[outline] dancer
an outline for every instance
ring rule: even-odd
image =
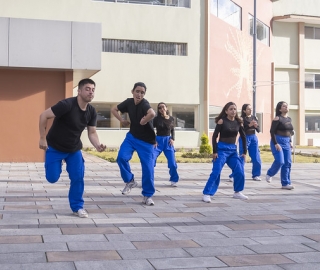
[[[217,124],[212,138],[213,158],[213,168],[209,178],[203,191],[203,202],[211,202],[211,198],[216,192],[219,186],[220,180],[220,174],[225,163],[232,169],[234,177],[234,192],[233,198],[245,200],[249,198],[240,192],[244,189],[245,178],[243,164],[237,152],[237,147],[235,143],[238,132],[242,138],[243,148],[243,152],[242,156],[245,160],[246,152],[247,152],[246,139],[242,119],[237,114],[237,108],[235,103],[229,101],[223,108],[220,114],[214,119]],[[219,134],[219,142],[217,143],[217,138]]]
[[[123,126],[130,125],[130,129],[120,147],[117,159],[117,162],[120,169],[121,176],[126,185],[122,192],[123,196],[129,194],[132,188],[137,187],[138,183],[134,179],[134,174],[132,174],[129,162],[131,159],[134,151],[136,151],[140,159],[142,170],[142,194],[144,197],[142,202],[147,205],[150,206],[154,205],[152,198],[155,192],[154,183],[154,162],[153,153],[156,141],[154,129],[151,120],[154,118],[155,114],[148,101],[144,98],[147,89],[144,83],[140,82],[137,82],[131,91],[134,98],[129,98],[119,104],[111,110],[112,114],[120,121]],[[119,112],[123,113],[127,112],[129,114],[130,122],[121,118]]]
[[[156,165],[156,161],[159,156],[163,151],[167,159],[170,177],[170,182],[172,187],[177,187],[177,183],[179,179],[179,176],[177,172],[177,166],[175,158],[174,139],[175,141],[174,118],[169,115],[166,104],[164,102],[160,102],[157,107],[157,116],[153,120],[153,124],[156,129],[156,134],[157,134],[156,138],[157,144],[154,150],[155,167]]]
[[[40,137],[39,148],[45,150],[45,165],[46,179],[51,183],[57,182],[62,171],[62,161],[66,161],[66,168],[70,178],[69,201],[70,207],[74,214],[82,218],[88,217],[88,213],[83,209],[84,203],[83,197],[84,189],[84,173],[85,169],[84,162],[81,151],[82,145],[80,138],[82,132],[87,126],[89,140],[99,153],[105,150],[107,146],[100,144],[96,129],[96,123],[97,115],[93,106],[88,103],[94,98],[95,86],[95,82],[90,79],[82,79],[78,85],[78,93],[77,97],[68,98],[61,101],[46,110],[40,115],[39,126]],[[47,120],[53,118],[55,119],[47,135],[46,134]]]
[[[281,179],[282,189],[291,190],[295,188],[291,183],[290,177],[291,167],[291,154],[292,144],[291,137],[293,134],[293,127],[291,119],[288,115],[288,105],[285,101],[280,101],[276,107],[276,117],[273,119],[270,131],[271,137],[270,147],[275,160],[272,165],[267,172],[266,177],[266,181],[271,184],[272,177],[276,174],[281,170]]]
[[[241,116],[243,120],[243,123],[246,136],[247,146],[248,152],[251,159],[252,165],[252,179],[256,181],[261,181],[261,163],[260,152],[259,148],[258,139],[255,132],[260,132],[260,128],[258,124],[258,119],[252,115],[252,109],[250,104],[243,104],[241,112]],[[240,156],[243,152],[243,148],[242,145],[241,136],[239,139],[239,150]],[[233,181],[233,175],[228,176],[230,181]],[[242,164],[245,164],[244,159]]]

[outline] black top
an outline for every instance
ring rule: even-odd
[[[153,125],[156,129],[157,136],[170,136],[171,133],[171,136],[172,140],[175,140],[174,120],[175,119],[171,116],[170,115],[168,119],[166,119],[159,114],[153,119]]]
[[[251,135],[255,134],[256,130],[259,134],[260,130],[259,124],[256,128],[253,126],[250,127],[249,125],[252,120],[255,120],[258,124],[258,119],[254,116],[253,115],[249,117],[246,116],[243,120],[244,122],[243,121],[244,128],[246,135]]]
[[[240,136],[242,140],[244,152],[245,155],[247,152],[247,147],[246,138],[243,126],[236,120],[230,121],[227,117],[223,117],[225,118],[222,118],[223,122],[222,124],[217,124],[214,132],[212,138],[212,143],[213,153],[217,153],[217,138],[220,133],[219,140],[219,141],[228,143],[233,144],[235,144],[238,133],[240,133]]]
[[[149,103],[146,99],[142,99],[141,102],[136,105],[133,98],[129,98],[117,105],[118,110],[122,113],[128,113],[130,118],[130,133],[136,138],[151,144],[155,144],[156,142],[155,138],[155,134],[153,126],[152,121],[150,121],[145,125],[140,124],[141,119],[147,114],[147,112],[151,107]]]
[[[48,145],[54,148],[59,151],[64,152],[72,153],[82,149],[82,143],[80,139],[83,130],[88,126],[96,126],[97,113],[92,105],[88,104],[86,110],[84,111],[80,108],[77,101],[77,97],[71,97],[73,98],[68,98],[59,102],[55,105],[51,107],[51,109],[55,116],[53,123],[47,135],[47,141]]]
[[[277,145],[277,141],[275,135],[279,135],[287,137],[291,137],[291,136],[293,133],[293,127],[292,122],[290,117],[284,117],[280,115],[279,118],[279,120],[273,120],[272,123],[270,131],[272,142]]]

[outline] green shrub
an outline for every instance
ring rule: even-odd
[[[201,143],[199,151],[201,153],[211,154],[212,152],[212,147],[213,146],[209,145],[209,141],[208,136],[204,133],[203,133],[200,139],[201,141]]]

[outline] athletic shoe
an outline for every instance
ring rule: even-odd
[[[142,203],[147,205],[150,206],[154,206],[154,203],[151,197],[148,197],[144,196],[143,199]]]
[[[74,212],[74,216],[75,215],[81,218],[87,218],[88,216],[88,215],[87,211],[83,209],[80,209],[76,212]]]
[[[131,182],[126,183],[126,185],[122,192],[123,195],[126,195],[130,193],[131,189],[137,187],[138,183],[134,181],[134,179],[130,181]]]
[[[234,178],[233,177],[229,177],[228,182],[233,182],[234,180]]]
[[[261,181],[262,180],[260,176],[257,176],[252,178],[254,179],[252,180],[257,181]]]
[[[171,181],[170,182],[172,187],[177,187],[178,186],[177,182]]]
[[[233,198],[237,199],[246,200],[249,198],[240,192],[235,192],[233,196]]]
[[[282,186],[282,189],[290,190],[294,189],[294,186],[287,184],[289,185]]]
[[[203,195],[203,196],[202,200],[207,203],[210,203],[211,202],[211,198],[210,195]]]
[[[272,181],[272,177],[268,175],[266,175],[266,178],[265,178],[268,183],[271,183]]]

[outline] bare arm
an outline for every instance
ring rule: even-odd
[[[40,136],[39,147],[41,149],[46,150],[48,147],[46,139],[46,131],[47,123],[48,119],[54,118],[55,116],[50,107],[48,109],[41,113],[39,120],[39,132]]]
[[[88,133],[88,137],[91,143],[96,149],[99,152],[101,152],[105,150],[106,149],[106,145],[100,144],[99,138],[97,133],[96,131],[96,127],[94,126],[89,126],[87,127]]]
[[[115,108],[114,106],[111,110],[111,113],[118,119],[123,126],[127,126],[131,123],[127,120],[124,120],[119,113],[119,111],[116,105]]]
[[[155,113],[153,109],[151,107],[147,112],[147,114],[141,119],[140,124],[143,125],[144,125],[155,117]]]

